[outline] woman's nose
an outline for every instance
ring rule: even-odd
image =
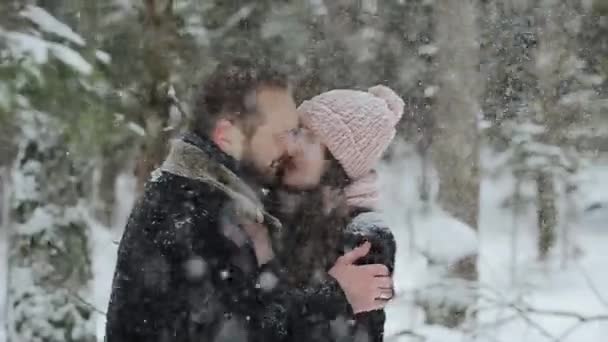
[[[284,145],[286,150],[286,152],[289,156],[293,156],[301,152],[302,146],[302,142],[300,138],[299,138],[297,134],[287,134],[283,140]]]

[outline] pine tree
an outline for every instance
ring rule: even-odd
[[[91,146],[92,127],[103,127],[109,122],[102,116],[95,117],[103,106],[104,82],[95,71],[100,53],[88,46],[83,38],[47,11],[37,6],[13,3],[3,9],[13,14],[10,21],[0,32],[0,40],[3,49],[0,70],[6,77],[0,81],[0,88],[5,89],[0,113],[16,130],[11,136],[17,148],[10,172],[11,191],[9,221],[10,242],[8,280],[8,332],[10,341],[83,341],[95,341],[94,309],[87,303],[91,274],[89,235],[90,231],[86,199],[90,189],[90,165],[84,157]]]
[[[90,233],[86,212],[81,201],[85,194],[86,188],[83,183],[87,169],[86,165],[76,163],[66,148],[62,134],[64,130],[52,117],[44,113],[33,111],[21,111],[19,122],[23,131],[19,140],[19,152],[13,172],[12,180],[15,188],[12,203],[11,250],[9,260],[9,336],[12,341],[95,341],[93,311],[83,298],[87,298],[91,272],[89,237]]]

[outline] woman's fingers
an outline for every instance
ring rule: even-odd
[[[369,265],[363,265],[360,267],[366,270],[372,274],[377,277],[386,277],[390,275],[389,269],[384,265],[380,264],[373,264]],[[370,242],[366,242],[367,245]]]
[[[375,280],[375,284],[377,288],[383,289],[387,289],[392,290],[393,288],[393,283],[392,278],[387,276],[382,276],[384,277],[376,277]]]
[[[376,310],[383,309],[394,296],[394,292],[391,290],[382,289],[378,289],[378,292],[374,301],[374,308],[371,310]]]
[[[383,300],[387,301],[392,299],[394,297],[394,293],[392,289],[379,289],[379,291],[377,295],[376,296],[376,300]]]
[[[376,300],[383,300],[387,301],[393,298],[394,294],[394,289],[392,277],[387,276],[383,277],[375,277],[375,286],[377,290]]]

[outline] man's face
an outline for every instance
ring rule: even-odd
[[[257,92],[256,103],[260,121],[259,126],[253,132],[245,146],[242,158],[242,162],[251,166],[265,183],[270,183],[275,180],[280,163],[285,157],[287,153],[287,145],[285,139],[290,132],[298,127],[298,117],[295,102],[289,90],[272,87],[262,87]]]

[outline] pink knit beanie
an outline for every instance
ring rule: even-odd
[[[404,101],[392,90],[386,86],[378,85],[371,88],[367,92],[361,91],[340,89],[328,91],[302,103],[298,109],[304,124],[316,134],[340,163],[351,180],[357,180],[368,175],[392,141],[396,133],[395,126],[402,117],[404,108]]]

